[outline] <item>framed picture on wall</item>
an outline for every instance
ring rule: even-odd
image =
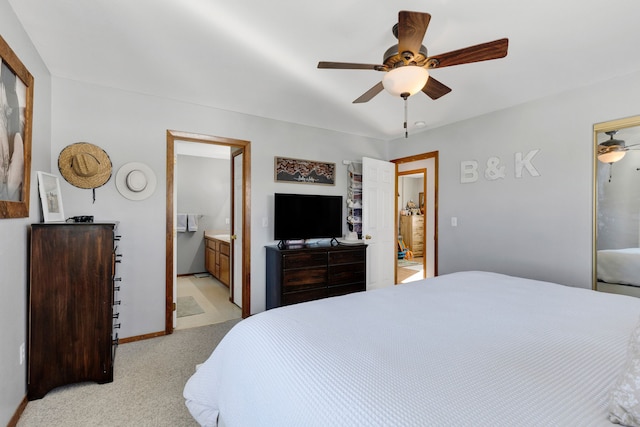
[[[65,220],[61,195],[59,180],[57,176],[45,172],[37,171],[38,185],[44,219],[44,223],[55,222],[64,222]]]
[[[309,160],[296,159],[281,157],[275,157],[275,182],[287,182],[317,184],[335,185],[335,163],[322,162]]]
[[[0,35],[0,210],[0,218],[16,218],[29,216],[30,173],[31,159],[31,139],[33,104],[33,77]]]

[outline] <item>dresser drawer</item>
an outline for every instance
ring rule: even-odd
[[[311,289],[326,286],[327,272],[327,267],[317,267],[315,268],[296,269],[284,270],[283,272],[282,279],[283,293],[307,289]]]
[[[366,254],[364,250],[359,250],[355,251],[338,251],[329,253],[329,265],[338,264],[353,263],[364,262],[365,260]]]
[[[359,283],[352,283],[347,285],[333,286],[328,287],[328,297],[344,295],[355,292],[366,291],[366,285],[364,281]]]
[[[327,297],[327,288],[322,288],[320,289],[315,289],[306,291],[286,293],[282,295],[282,299],[281,301],[282,305],[287,305],[304,302],[311,301]]]
[[[364,282],[366,265],[365,262],[356,263],[333,265],[329,267],[329,286],[345,284],[356,282]]]
[[[209,239],[205,239],[206,245],[206,247],[211,249],[215,251],[216,250],[216,241],[214,240]]]
[[[327,262],[327,252],[309,252],[307,253],[303,253],[289,254],[283,255],[282,265],[284,269],[297,268],[302,268],[318,266],[326,266]]]

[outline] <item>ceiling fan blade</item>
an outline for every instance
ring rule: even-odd
[[[381,68],[385,68],[384,65],[370,64],[349,63],[337,62],[326,62],[322,61],[318,63],[317,68],[326,69],[349,69],[378,70]]]
[[[378,94],[383,90],[383,85],[381,80],[379,83],[374,86],[358,98],[352,102],[355,103],[362,103],[367,102],[377,95]]]
[[[421,90],[432,99],[435,100],[449,93],[452,89],[435,79],[430,75],[426,84]]]
[[[431,68],[438,68],[476,62],[501,58],[507,56],[508,44],[508,38],[501,39],[457,50],[427,58],[427,62]]]
[[[413,56],[416,56],[419,52],[428,26],[430,21],[431,15],[427,13],[404,11],[400,11],[398,18],[398,31],[397,35],[398,41],[398,51],[401,55],[404,52],[412,52]]]

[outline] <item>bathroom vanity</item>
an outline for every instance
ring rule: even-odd
[[[223,234],[209,234],[205,231],[205,267],[208,272],[226,286],[230,287],[230,236]]]

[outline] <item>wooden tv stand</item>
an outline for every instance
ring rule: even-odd
[[[343,245],[318,244],[310,246],[292,247],[266,246],[266,308],[269,309],[281,306],[366,290],[366,245]]]

